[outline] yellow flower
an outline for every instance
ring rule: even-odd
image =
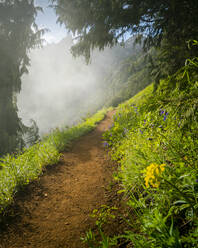
[[[146,168],[145,172],[145,176],[144,181],[145,179],[145,185],[147,188],[151,185],[153,187],[158,188],[160,184],[160,182],[159,182],[157,177],[160,176],[165,169],[165,164],[158,165],[158,164],[153,163],[151,164]]]

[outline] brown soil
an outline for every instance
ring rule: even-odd
[[[106,151],[104,150],[102,142],[102,133],[111,126],[113,112],[109,112],[106,117],[97,127],[94,131],[82,137],[73,144],[69,152],[65,152],[60,163],[55,166],[48,166],[43,174],[38,181],[32,183],[17,195],[14,205],[10,211],[9,215],[1,226],[0,237],[0,248],[79,248],[84,247],[80,239],[88,229],[94,227],[94,220],[89,216],[93,209],[98,208],[103,204],[106,204],[108,200],[106,188],[109,184],[111,180],[113,168],[112,163],[108,160]]]

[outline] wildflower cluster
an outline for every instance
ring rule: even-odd
[[[145,179],[144,177],[146,187],[148,188],[149,186],[150,185],[156,188],[158,188],[160,183],[157,179],[158,175],[159,177],[165,169],[165,164],[158,165],[158,164],[153,163],[151,164],[146,168],[145,173]]]
[[[163,121],[166,121],[167,117],[169,113],[165,110],[160,109],[160,115],[163,116]]]

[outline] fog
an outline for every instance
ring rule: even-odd
[[[80,118],[85,116],[89,113],[92,113],[103,106],[107,98],[106,89],[107,85],[104,85],[103,80],[120,61],[128,55],[130,49],[118,46],[112,49],[106,48],[103,52],[95,51],[92,56],[91,63],[86,65],[84,58],[73,58],[70,52],[70,48],[72,44],[72,38],[69,36],[57,44],[50,44],[40,49],[32,50],[29,55],[31,60],[31,65],[29,68],[29,73],[24,75],[22,78],[22,87],[21,92],[18,96],[18,103],[19,115],[22,119],[25,125],[29,125],[29,120],[34,119],[38,125],[41,135],[47,133],[51,130],[57,127],[61,127],[67,125],[69,126],[77,122]]]

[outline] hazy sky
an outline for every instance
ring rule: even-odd
[[[42,28],[47,28],[51,31],[44,34],[44,39],[49,43],[56,43],[63,39],[66,36],[67,32],[64,26],[60,26],[60,25],[56,23],[57,18],[54,9],[48,6],[51,4],[48,0],[35,0],[35,5],[37,6],[41,6],[43,9],[44,13],[40,12],[38,14],[36,21],[39,27]]]

